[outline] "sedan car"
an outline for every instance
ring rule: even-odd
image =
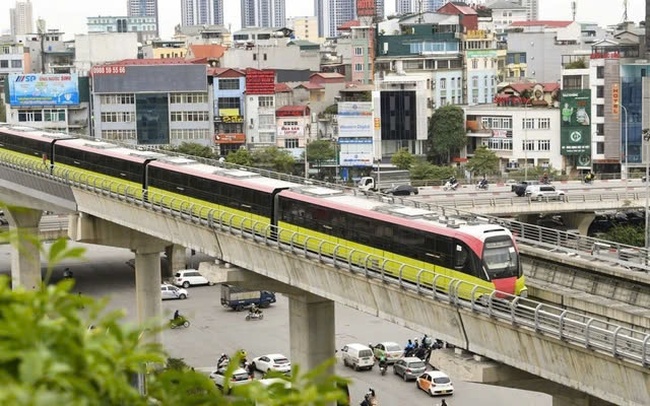
[[[412,380],[416,379],[425,372],[426,366],[424,362],[419,358],[415,357],[408,357],[397,360],[393,366],[394,373],[402,377],[404,381]]]
[[[291,363],[287,357],[281,354],[269,354],[254,358],[252,361],[253,368],[258,371],[265,373],[269,371],[275,371],[283,373],[289,373],[291,370]]]
[[[392,364],[396,362],[403,354],[403,350],[401,346],[397,343],[393,342],[380,342],[372,347],[375,358],[379,360],[383,354],[384,355],[388,364]]]
[[[412,195],[417,195],[419,191],[418,190],[417,188],[410,185],[399,185],[392,188],[388,189],[383,192],[386,194],[390,194],[395,196],[399,196],[401,195],[405,196]]]
[[[172,285],[166,284],[161,284],[161,296],[162,300],[171,299],[186,299],[189,295],[186,289],[176,287]]]
[[[431,396],[442,395],[452,395],[454,390],[452,381],[444,372],[438,370],[428,371],[422,374],[416,379],[416,387],[426,392]]]
[[[231,387],[249,383],[252,379],[246,370],[242,368],[238,368],[233,371],[230,381],[229,386]],[[225,373],[227,370],[227,368],[221,368],[210,373],[210,377],[215,383],[219,388],[223,388],[225,380]]]

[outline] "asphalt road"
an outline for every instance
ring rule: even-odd
[[[222,352],[232,353],[241,348],[246,348],[250,358],[268,353],[279,352],[289,356],[289,334],[288,299],[279,294],[278,302],[265,311],[265,318],[261,321],[245,321],[245,312],[237,313],[224,308],[219,304],[220,295],[219,286],[190,288],[190,296],[187,300],[165,301],[162,308],[168,317],[177,309],[191,320],[192,325],[187,329],[168,330],[164,333],[163,343],[170,356],[184,359],[187,363],[197,368],[210,369]],[[59,280],[64,269],[68,266],[73,271],[77,282],[76,290],[95,297],[110,297],[109,309],[123,309],[128,321],[136,321],[135,306],[134,272],[126,262],[134,257],[129,250],[110,248],[84,244],[88,251],[84,260],[66,262],[55,268],[52,281]],[[375,388],[381,406],[429,406],[439,404],[440,399],[431,399],[426,393],[416,390],[414,382],[406,383],[392,373],[392,367],[383,378],[376,367],[371,371],[355,372],[346,367],[337,359],[336,373],[352,379],[351,392],[352,404],[357,405],[369,387]],[[403,345],[408,338],[420,338],[422,334],[346,307],[336,305],[336,343],[338,349],[347,343],[358,342],[363,343],[383,341],[395,341]],[[449,406],[521,406],[545,406],[553,404],[549,395],[458,381],[454,381],[455,395],[446,398]],[[8,246],[1,246],[0,251],[0,273],[10,273],[10,255]],[[454,380],[453,372],[447,371]]]

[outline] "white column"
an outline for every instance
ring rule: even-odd
[[[158,248],[138,248],[134,250],[135,254],[136,296],[138,322],[142,323],[154,319],[162,319],[162,305],[160,289],[161,280],[160,263],[160,255],[164,248],[162,246]],[[154,342],[161,342],[161,332],[156,332],[153,338]]]
[[[303,295],[289,295],[290,343],[292,361],[299,365],[303,371],[311,370],[331,358],[335,356],[335,309],[333,301],[307,293]],[[333,374],[333,366],[329,372]]]
[[[11,246],[11,266],[12,288],[14,289],[20,286],[30,289],[37,289],[40,285],[42,281],[40,252],[38,246],[33,242],[33,238],[38,238],[39,232],[39,225],[42,215],[42,211],[33,209],[13,207],[8,207],[5,211],[9,223],[10,233],[15,234],[15,242]]]

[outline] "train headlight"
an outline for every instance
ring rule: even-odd
[[[523,298],[527,298],[528,296],[528,290],[525,288],[521,290],[519,296]]]

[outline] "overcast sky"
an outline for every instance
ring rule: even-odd
[[[104,15],[118,16],[126,15],[126,0],[31,0],[33,7],[33,18],[43,17],[47,22],[47,28],[54,29],[59,29],[67,33],[66,38],[71,39],[74,33],[86,33],[86,17]],[[602,25],[614,24],[622,21],[623,11],[623,0],[577,0],[577,20],[584,22],[596,22]],[[180,0],[159,0],[161,34],[163,38],[168,38],[172,35],[174,26],[180,22]],[[540,19],[571,20],[570,0],[539,0],[540,6]],[[313,0],[286,0],[287,16],[294,16],[313,15]],[[240,0],[224,0],[225,6],[225,25],[232,24],[232,29],[239,29],[240,25],[239,8]],[[9,17],[9,9],[15,5],[15,0],[0,0],[0,33],[8,32],[10,28]],[[644,0],[628,0],[628,19],[637,22],[645,18]],[[395,10],[395,0],[385,0],[387,15]]]

